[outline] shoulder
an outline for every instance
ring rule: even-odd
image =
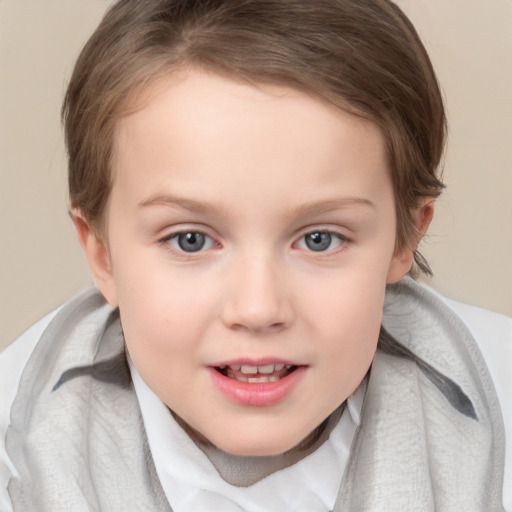
[[[74,329],[84,323],[86,334],[90,331],[103,329],[103,322],[112,310],[105,302],[98,290],[93,286],[79,293],[64,304],[41,319],[26,331],[0,354],[0,388],[2,392],[0,396],[0,434],[4,426],[5,416],[4,411],[9,410],[18,389],[21,376],[33,352],[45,333],[51,330],[52,336],[52,343],[60,337],[65,339],[70,338]],[[63,334],[59,334],[59,328]]]
[[[33,325],[18,338],[0,353],[0,388],[2,392],[0,395],[0,431],[3,431],[5,416],[2,412],[9,409],[17,389],[22,372],[31,354],[44,331],[61,308],[57,308]]]
[[[457,315],[469,330],[476,342],[481,352],[494,384],[500,405],[504,423],[506,437],[504,503],[506,510],[512,510],[512,485],[506,483],[512,481],[512,402],[510,398],[512,391],[512,318],[504,315],[449,299],[426,287]]]
[[[431,292],[443,301],[457,316],[466,326],[475,340],[488,367],[496,387],[502,408],[509,404],[507,398],[512,390],[512,373],[510,369],[512,365],[512,318],[504,315],[449,299],[428,288]],[[507,423],[512,427],[512,415]],[[510,412],[512,414],[512,406]]]
[[[5,451],[5,436],[9,424],[11,407],[18,389],[20,378],[31,354],[45,330],[61,308],[57,308],[40,320],[26,331],[0,354],[0,473],[0,509],[7,512],[12,509],[7,493],[7,486],[10,475],[14,471]]]
[[[94,331],[95,312],[105,304],[96,288],[92,287],[78,294],[66,303],[53,311],[32,326],[2,352],[0,354],[0,510],[9,512],[12,508],[7,491],[7,486],[12,475],[18,474],[7,454],[6,449],[6,435],[11,422],[12,408],[20,387],[25,370],[31,363],[34,354],[38,351],[42,341],[49,331],[53,335],[48,338],[53,344],[54,339],[60,343],[55,349],[58,353],[66,342],[74,328],[84,323],[82,330],[89,331]],[[46,365],[44,352],[39,355],[40,364]],[[98,325],[95,330],[101,330],[103,325]],[[104,307],[105,311],[102,317],[108,313]],[[89,326],[87,320],[92,319]]]

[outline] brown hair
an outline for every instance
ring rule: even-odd
[[[116,121],[125,114],[131,99],[146,85],[159,76],[179,66],[192,65],[253,82],[288,85],[319,96],[348,111],[372,120],[380,127],[386,142],[397,211],[397,248],[414,240],[414,227],[411,214],[421,198],[439,196],[443,186],[437,175],[444,146],[446,123],[442,98],[434,71],[426,51],[410,21],[394,3],[386,0],[121,0],[111,7],[79,56],[67,91],[62,110],[69,161],[69,190],[71,206],[79,208],[92,228],[101,233],[103,215],[112,184],[111,167]],[[417,253],[414,258],[421,269],[428,272],[428,265]]]

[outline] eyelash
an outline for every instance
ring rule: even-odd
[[[214,239],[200,230],[188,229],[190,230],[183,230],[176,232],[174,232],[161,239],[159,243],[165,245],[168,250],[183,256],[189,257],[212,248],[216,245]],[[197,251],[186,251],[181,247],[172,245],[175,240],[178,245],[180,241],[180,237],[185,237],[188,235],[195,235],[204,238],[204,243]],[[204,249],[204,244],[208,246]]]
[[[347,237],[336,231],[325,229],[317,229],[306,232],[295,242],[294,246],[298,246],[303,240],[303,244],[307,247],[298,247],[313,254],[330,255],[338,254],[340,251],[344,250],[350,241]],[[316,235],[318,241],[313,243],[318,243],[320,248],[324,246],[326,241],[324,237],[329,237],[327,241],[329,246],[324,250],[323,249],[316,251],[308,244],[307,237],[312,237]],[[330,249],[328,247],[337,240],[337,246]]]
[[[317,229],[305,232],[293,243],[292,247],[314,254],[323,255],[331,255],[336,254],[345,249],[351,240],[337,231],[326,229]],[[188,229],[190,230],[183,230],[171,233],[160,240],[159,243],[165,246],[167,250],[182,257],[191,257],[205,251],[219,246],[212,237],[200,230]],[[195,251],[187,251],[179,246],[180,238],[189,235],[204,237],[203,244]],[[318,243],[320,248],[328,241],[328,247],[317,251],[311,248],[307,241],[307,236],[319,235]],[[327,248],[337,239],[337,246],[331,249]],[[324,237],[325,235],[329,237],[327,241]],[[176,247],[172,242],[176,241]],[[301,241],[303,246],[300,247]]]

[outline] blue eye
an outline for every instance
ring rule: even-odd
[[[205,234],[199,232],[191,231],[189,232],[183,232],[175,234],[168,238],[168,243],[174,248],[184,252],[192,253],[211,248],[213,245],[213,240]]]
[[[308,233],[301,238],[297,244],[297,247],[301,249],[307,249],[316,252],[323,252],[335,249],[342,245],[345,241],[341,235],[334,233],[323,231],[317,231],[315,232]]]

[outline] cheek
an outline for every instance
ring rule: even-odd
[[[119,308],[127,346],[130,354],[138,370],[143,376],[160,368],[167,373],[172,367],[174,376],[186,371],[187,366],[197,364],[202,341],[206,338],[215,321],[218,307],[218,290],[211,286],[203,274],[196,275],[171,267],[163,260],[148,262],[144,265],[137,264],[138,260],[133,252],[133,261],[117,268],[115,275],[119,285]]]
[[[150,347],[155,353],[156,359],[171,349],[176,353],[186,349],[194,339],[198,339],[202,324],[198,312],[201,308],[197,301],[197,297],[189,296],[172,288],[164,290],[146,287],[141,288],[137,292],[126,297],[122,296],[119,305],[123,327],[128,346],[142,344],[146,350]]]
[[[144,373],[144,366],[166,366],[184,356],[193,349],[195,340],[200,339],[201,322],[197,312],[201,309],[198,303],[198,295],[192,286],[181,286],[179,276],[167,276],[165,269],[151,265],[125,265],[116,267],[114,275],[116,279],[121,320],[128,349],[133,360],[137,362],[137,368]]]
[[[329,273],[316,280],[313,284],[305,282],[296,290],[296,294],[302,293],[305,300],[305,311],[315,312],[314,318],[321,318],[320,323],[331,329],[335,326],[347,333],[373,327],[380,324],[386,285],[387,266],[380,261],[366,263],[361,260],[361,264],[355,265]],[[308,289],[308,293],[303,292]]]
[[[151,298],[120,304],[120,314],[127,348],[131,358],[140,375],[150,387],[164,402],[169,403],[168,398],[169,389],[179,389],[185,394],[185,390],[180,387],[182,382],[187,382],[193,370],[197,364],[198,342],[201,338],[200,327],[197,317],[193,313],[192,308],[185,309],[179,300],[170,300],[165,297],[152,296]]]
[[[338,336],[332,340],[334,346],[330,347],[326,371],[326,382],[331,390],[338,390],[334,395],[340,403],[355,391],[368,371],[372,362],[376,351],[380,328],[380,316],[378,312],[372,319],[365,315],[357,317],[348,314],[343,316],[343,322],[338,324]]]
[[[319,339],[324,341],[327,370],[330,374],[329,380],[335,385],[342,382],[350,394],[354,390],[364,376],[374,356],[380,330],[385,289],[385,276],[382,271],[374,273],[367,269],[359,273],[355,271],[338,276],[337,279],[330,279],[326,293],[321,294],[316,291],[310,295],[308,311],[309,328],[316,329]],[[345,377],[340,380],[340,374]]]
[[[359,367],[363,366],[364,372],[371,361],[375,351],[381,324],[382,316],[383,294],[382,290],[374,290],[374,293],[369,292],[367,287],[353,292],[338,304],[338,310],[332,313],[330,324],[331,336],[334,332],[334,342],[337,350],[349,367],[357,371]]]

